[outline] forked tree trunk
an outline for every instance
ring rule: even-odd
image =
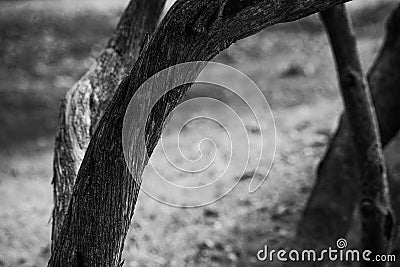
[[[375,110],[370,93],[364,77],[357,49],[356,40],[352,28],[351,21],[344,5],[339,5],[320,13],[329,37],[335,59],[341,91],[345,105],[348,124],[355,149],[358,162],[361,167],[361,195],[360,210],[362,226],[362,249],[372,251],[370,258],[374,259],[375,255],[387,254],[390,249],[394,231],[394,216],[391,209],[386,169]],[[363,261],[362,266],[387,266],[385,261]]]
[[[165,0],[131,0],[121,18],[116,30],[105,49],[87,73],[68,91],[66,96],[61,102],[59,118],[59,127],[56,138],[54,156],[53,171],[54,203],[52,231],[52,249],[54,245],[61,228],[73,190],[73,186],[80,166],[90,140],[105,109],[121,81],[128,73],[128,69],[138,57],[141,48],[146,39],[145,35],[154,31],[163,9]]]
[[[56,241],[48,266],[119,266],[121,262],[121,255],[126,234],[129,227],[140,188],[142,172],[148,160],[146,150],[151,154],[160,136],[165,119],[187,91],[190,86],[182,86],[164,96],[148,118],[138,111],[137,118],[144,124],[147,120],[146,143],[139,142],[135,143],[128,163],[136,170],[131,176],[124,158],[122,143],[122,131],[124,116],[131,99],[142,83],[161,70],[179,63],[211,59],[234,42],[255,33],[268,26],[278,23],[292,21],[347,1],[345,0],[282,0],[278,1],[262,0],[179,0],[169,11],[141,53],[129,76],[119,87],[100,122],[91,140],[80,168],[61,232]],[[144,110],[151,105],[151,100],[144,99],[142,106]],[[200,67],[187,74],[195,78],[200,71]],[[153,92],[150,87],[147,93],[150,99]]]
[[[317,181],[298,227],[298,231],[294,241],[301,247],[325,248],[334,245],[337,239],[346,236],[351,225],[354,209],[360,197],[360,184],[361,170],[356,157],[356,153],[350,132],[347,116],[343,115],[339,127],[332,140],[325,156],[318,169]],[[385,39],[379,54],[369,72],[368,79],[379,124],[383,145],[385,145],[393,138],[400,128],[400,87],[400,5],[392,13],[387,22]],[[400,218],[400,197],[392,198],[396,216]],[[390,184],[394,194],[400,186],[395,180],[390,180]]]

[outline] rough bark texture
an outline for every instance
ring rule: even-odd
[[[344,113],[341,119],[340,124],[332,140],[325,156],[319,167],[317,175],[317,181],[310,198],[302,219],[298,225],[298,232],[294,240],[302,247],[325,248],[334,245],[337,239],[346,236],[351,224],[354,210],[360,197],[360,179],[361,173],[351,135],[347,117]],[[381,132],[382,144],[385,145],[393,138],[400,128],[400,92],[399,88],[400,78],[400,5],[392,13],[387,23],[385,40],[379,54],[369,72],[368,79]],[[400,198],[392,198],[397,217],[400,217]],[[400,187],[399,182],[391,181],[393,191]]]
[[[356,41],[348,14],[344,5],[340,5],[321,12],[321,17],[329,36],[335,58],[341,91],[346,109],[347,119],[355,148],[358,162],[361,167],[361,195],[360,210],[362,226],[362,249],[372,251],[371,259],[378,254],[387,254],[390,249],[394,231],[394,216],[391,209],[386,167],[384,159],[376,115],[369,89],[365,80],[358,54]],[[386,262],[364,261],[361,266],[387,266]]]
[[[128,69],[138,57],[140,50],[144,43],[146,34],[153,32],[161,15],[165,0],[132,0],[124,12],[113,36],[105,49],[87,73],[67,92],[66,96],[61,102],[59,118],[59,128],[56,136],[53,169],[54,203],[52,237],[52,248],[60,231],[72,192],[76,176],[90,140],[105,109],[122,80],[128,73]]]
[[[141,53],[129,76],[119,87],[93,135],[78,173],[77,179],[64,223],[48,266],[119,266],[121,262],[121,254],[125,238],[134,210],[141,183],[141,176],[147,161],[146,146],[150,155],[160,136],[164,121],[172,109],[176,106],[190,86],[182,86],[164,96],[153,110],[147,122],[146,144],[136,143],[133,152],[131,162],[135,170],[132,177],[124,159],[122,143],[122,129],[125,112],[132,97],[141,84],[153,75],[165,68],[179,63],[200,60],[209,60],[236,41],[255,33],[266,27],[277,23],[295,20],[344,2],[347,0],[274,0],[211,0],[207,1],[191,0],[178,0],[170,10]],[[201,69],[197,69],[192,75],[196,76]],[[144,101],[143,107],[151,103]],[[147,93],[151,97],[151,91]]]

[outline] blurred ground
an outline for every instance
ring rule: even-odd
[[[333,131],[342,108],[330,51],[317,17],[313,16],[298,22],[276,26],[237,43],[217,57],[216,61],[230,64],[247,74],[260,86],[274,113],[277,130],[277,152],[275,162],[268,179],[256,194],[247,194],[248,181],[243,182],[225,198],[205,208],[191,209],[177,209],[162,205],[141,193],[125,250],[126,266],[258,266],[254,255],[266,244],[276,249],[282,248],[294,233],[296,223],[313,184],[316,165],[323,154],[329,137]],[[52,201],[52,152],[59,101],[66,91],[87,69],[101,50],[117,22],[125,1],[79,1],[74,2],[52,1],[0,1],[0,222],[0,266],[44,266],[49,256],[50,220]],[[359,40],[359,46],[365,68],[371,64],[381,42],[384,18],[393,5],[391,1],[375,1],[355,0],[351,7]],[[182,133],[186,139],[191,140],[196,130]],[[188,98],[198,96],[199,90],[192,90]],[[249,135],[258,135],[257,130],[249,129]],[[145,179],[154,174],[146,170]],[[399,169],[399,164],[389,163]],[[175,116],[179,119],[179,111]]]

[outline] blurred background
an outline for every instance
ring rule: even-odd
[[[323,156],[329,139],[335,129],[342,106],[333,61],[326,37],[317,16],[312,16],[296,22],[274,26],[235,44],[216,57],[215,61],[227,64],[241,70],[257,83],[270,104],[276,123],[276,152],[274,165],[266,182],[255,194],[247,194],[249,172],[245,173],[235,191],[212,205],[195,209],[179,209],[166,206],[141,193],[125,248],[125,266],[258,266],[255,254],[267,244],[277,249],[284,246],[295,233],[295,228],[313,185],[316,166]],[[45,266],[49,257],[52,201],[52,163],[54,138],[58,120],[59,102],[68,90],[87,70],[101,52],[112,32],[127,1],[123,0],[39,1],[1,1],[0,9],[0,266]],[[397,2],[388,0],[354,0],[349,6],[355,24],[363,66],[367,71],[379,49],[384,32],[384,20]],[[195,89],[187,97],[206,96],[208,92]],[[388,162],[391,172],[400,172],[400,163]],[[188,140],[193,140],[196,130],[184,132]],[[395,141],[385,153],[395,153]],[[256,136],[259,132],[250,126],[249,133]],[[144,177],[153,175],[146,171]],[[200,110],[205,107],[192,106]]]

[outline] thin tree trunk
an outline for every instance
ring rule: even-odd
[[[125,238],[134,210],[141,183],[141,176],[148,159],[145,147],[150,155],[161,134],[163,123],[170,112],[179,102],[190,86],[181,86],[167,94],[154,108],[149,118],[138,112],[137,116],[144,123],[148,121],[146,144],[140,142],[136,143],[129,162],[136,171],[131,175],[125,162],[122,144],[122,131],[124,116],[130,100],[142,83],[153,75],[166,68],[184,62],[203,60],[209,60],[236,41],[255,33],[266,27],[277,23],[295,20],[309,15],[345,1],[346,0],[312,0],[308,1],[298,0],[285,1],[255,0],[248,1],[226,0],[211,0],[207,1],[189,0],[180,0],[174,4],[140,55],[129,76],[119,87],[92,138],[80,168],[66,217],[48,266],[118,266],[121,261],[121,254]],[[142,103],[144,110],[150,106],[150,100]],[[196,77],[200,69],[195,69],[189,76]],[[148,97],[152,96],[153,91],[149,88]]]
[[[317,181],[301,220],[298,225],[298,231],[294,241],[301,247],[326,248],[335,243],[337,239],[346,236],[351,225],[354,209],[360,197],[359,189],[361,173],[351,135],[347,116],[343,115],[341,119],[339,127],[332,140],[325,156],[319,167],[317,175]],[[392,13],[387,23],[385,40],[379,54],[369,72],[368,79],[379,123],[383,146],[387,144],[393,138],[400,128],[400,92],[398,88],[400,81],[400,5]],[[400,217],[400,198],[392,198],[393,204],[396,216]],[[390,180],[393,196],[400,184],[394,180]]]
[[[105,109],[121,81],[128,73],[128,68],[135,62],[144,43],[146,34],[153,32],[161,15],[165,0],[131,0],[121,18],[116,30],[105,49],[90,69],[67,93],[60,106],[59,125],[55,143],[53,170],[54,202],[52,236],[52,249],[60,231],[72,192],[75,179],[90,140]]]
[[[354,143],[358,162],[361,167],[361,198],[360,207],[362,227],[362,249],[372,251],[371,260],[378,254],[387,254],[390,248],[394,230],[394,216],[391,210],[386,168],[375,111],[369,89],[365,80],[358,54],[356,42],[348,14],[344,5],[340,5],[321,12],[321,17],[329,36],[335,59],[342,94],[345,106],[351,136]],[[386,262],[364,261],[362,266],[387,266]]]

